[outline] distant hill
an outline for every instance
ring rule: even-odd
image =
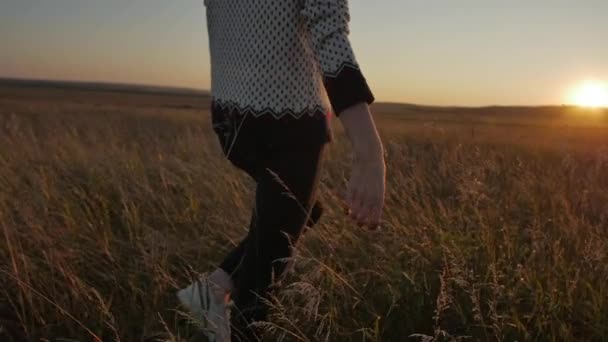
[[[570,120],[580,118],[586,121],[590,118],[608,120],[608,109],[593,109],[562,105],[534,106],[495,106],[475,107],[453,106],[436,106],[386,102],[376,102],[373,106],[374,111],[385,115],[408,119],[426,120],[472,121],[502,119],[512,120],[523,119],[535,119],[548,120],[565,119]],[[180,106],[179,101],[184,101],[183,97],[191,97],[198,101],[202,98],[208,102],[211,93],[206,90],[189,88],[110,83],[20,79],[0,78],[0,86],[23,88],[42,91],[44,89],[71,90],[96,92],[127,93],[135,95],[165,95],[182,98],[182,100],[171,100],[172,106]],[[209,106],[204,102],[188,103],[188,106]]]
[[[49,88],[68,89],[98,91],[123,92],[157,94],[180,95],[197,95],[210,96],[209,91],[191,88],[171,87],[115,83],[93,82],[61,81],[49,80],[14,79],[12,78],[0,78],[0,86],[13,86],[35,88]]]
[[[560,114],[567,110],[571,110],[588,111],[593,109],[587,109],[569,105],[554,105],[532,106],[512,106],[504,105],[482,106],[444,106],[422,105],[402,103],[384,102],[378,102],[377,105],[382,108],[384,113],[425,112],[435,113],[438,114],[442,113],[457,114],[472,114],[476,113],[488,115],[527,115],[532,111],[537,115],[541,114],[549,115]],[[597,111],[601,111],[605,109],[595,109]]]

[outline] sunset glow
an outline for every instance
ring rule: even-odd
[[[587,81],[573,90],[571,97],[571,102],[577,106],[595,108],[604,107],[608,107],[608,86],[605,82],[593,81]]]
[[[445,106],[466,106],[509,105],[526,106],[571,104],[589,107],[607,106],[605,91],[608,81],[608,62],[606,44],[598,43],[606,40],[608,0],[573,1],[567,0],[541,1],[498,1],[476,0],[458,1],[350,0],[350,37],[359,64],[378,102],[399,102]],[[204,2],[200,0],[184,0],[177,2],[162,0],[115,0],[93,1],[58,0],[48,1],[20,0],[1,0],[0,5],[0,40],[3,44],[0,59],[0,78],[18,78],[126,83],[195,88],[209,91],[211,84],[210,56]],[[597,85],[585,86],[585,80],[596,80]]]

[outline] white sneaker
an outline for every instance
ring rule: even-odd
[[[181,304],[190,311],[192,317],[204,330],[210,342],[230,342],[230,313],[229,304],[225,302],[225,293],[218,285],[211,283],[206,277],[202,277],[186,288],[177,292],[177,296]]]

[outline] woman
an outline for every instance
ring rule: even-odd
[[[212,70],[212,121],[226,157],[236,166],[249,174],[257,183],[255,203],[248,234],[238,246],[224,259],[219,268],[177,293],[180,301],[205,327],[210,341],[243,341],[258,340],[252,323],[266,319],[268,309],[264,302],[277,278],[285,272],[285,259],[290,257],[292,248],[307,223],[313,225],[322,211],[314,199],[325,145],[331,140],[330,122],[331,112],[340,118],[354,149],[354,162],[345,200],[349,215],[359,224],[375,228],[379,224],[384,201],[385,169],[382,146],[368,106],[374,98],[360,70],[348,39],[349,10],[347,0],[205,0]],[[231,309],[228,304],[231,299],[234,304]]]

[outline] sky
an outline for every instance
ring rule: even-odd
[[[588,80],[608,82],[608,0],[351,0],[351,40],[359,63],[378,101],[403,102],[434,105],[537,105],[566,103],[573,88]],[[210,70],[204,6],[202,0],[48,0],[1,0],[0,5],[0,77],[118,82],[210,89]]]

